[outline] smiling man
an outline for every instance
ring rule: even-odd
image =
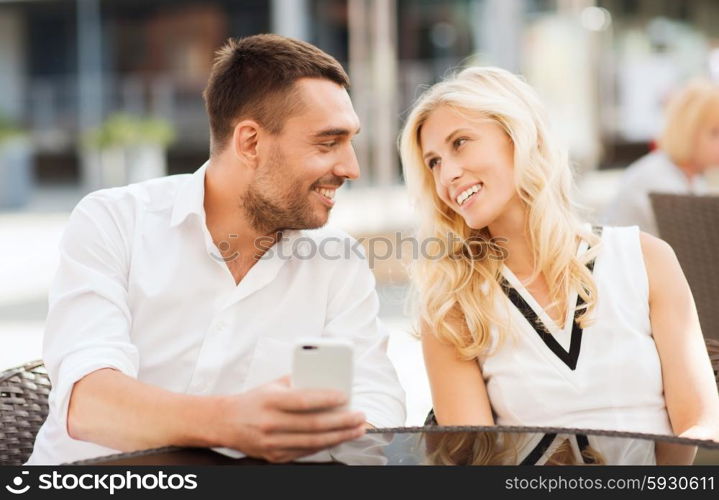
[[[360,126],[347,92],[348,77],[336,60],[310,44],[274,35],[260,35],[229,42],[219,51],[204,95],[211,128],[211,156],[194,174],[165,177],[138,184],[95,192],[84,198],[74,210],[62,240],[60,266],[51,289],[43,356],[53,385],[49,416],[39,432],[29,464],[53,464],[133,450],[169,445],[228,448],[277,462],[297,459],[362,435],[368,425],[385,428],[404,424],[404,394],[386,354],[387,337],[377,319],[378,299],[366,260],[355,253],[297,252],[297,242],[341,250],[352,239],[344,233],[323,227],[334,204],[334,193],[345,181],[357,178],[359,171],[351,140]],[[292,389],[289,385],[290,356],[295,339],[309,335],[351,339],[355,349],[355,376],[350,409],[343,409],[344,397],[333,391]]]

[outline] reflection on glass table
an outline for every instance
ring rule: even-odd
[[[369,431],[365,436],[299,460],[294,464],[399,465],[653,465],[658,463],[719,465],[719,443],[667,436],[598,430],[527,427],[451,427],[427,426],[416,428],[382,429]],[[205,448],[187,448],[168,447],[103,457],[73,463],[81,465],[245,465],[270,464],[265,461]]]
[[[580,431],[568,429],[550,429],[539,432],[482,430],[470,431],[441,431],[395,434],[391,447],[389,465],[633,465],[657,465],[657,455],[660,463],[687,464],[694,463],[719,463],[719,443],[692,441],[669,437],[661,438],[648,435],[585,430]]]

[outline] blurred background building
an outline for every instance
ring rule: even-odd
[[[168,150],[168,173],[192,172],[207,157],[208,129],[201,96],[215,50],[228,38],[273,31],[308,40],[338,58],[351,73],[353,99],[367,131],[358,145],[365,167],[360,184],[379,185],[400,182],[394,137],[402,116],[423,86],[435,82],[453,68],[470,63],[498,65],[523,74],[540,91],[581,170],[621,166],[645,152],[661,124],[661,105],[670,91],[690,76],[719,72],[719,3],[711,0],[185,0],[0,0],[0,114],[16,121],[30,133],[33,150],[33,174],[35,185],[93,185],[94,175],[83,168],[81,135],[117,112],[162,118],[172,122],[177,138]]]
[[[356,143],[363,177],[339,195],[332,221],[359,237],[386,235],[412,227],[412,210],[404,193],[395,140],[404,116],[423,88],[464,64],[497,65],[524,75],[539,92],[550,111],[553,125],[569,148],[578,173],[579,197],[593,216],[613,193],[619,170],[648,151],[662,124],[662,106],[670,93],[690,77],[700,75],[719,78],[719,1],[707,0],[0,0],[0,260],[0,335],[16,346],[0,355],[0,368],[38,356],[48,288],[56,263],[57,243],[70,210],[87,191],[149,177],[195,171],[208,157],[208,125],[201,96],[216,49],[228,38],[270,31],[307,40],[336,57],[348,69],[353,85],[350,93],[364,128]],[[397,262],[377,261],[375,269],[382,301],[382,313],[395,334],[390,347],[405,381],[419,374],[419,348],[407,334],[408,322],[402,308],[406,287],[405,273]],[[420,379],[410,397],[410,423],[418,423],[427,405],[426,381]]]

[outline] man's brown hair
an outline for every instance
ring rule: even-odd
[[[302,102],[294,87],[296,80],[307,77],[328,79],[344,87],[349,88],[349,78],[340,64],[332,57],[311,44],[299,40],[272,34],[262,34],[239,39],[229,39],[224,46],[217,51],[207,86],[203,93],[211,129],[211,152],[215,153],[224,147],[238,120],[249,118],[255,120],[272,134],[280,133],[286,119],[301,109]]]

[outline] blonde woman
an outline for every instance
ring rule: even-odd
[[[413,264],[412,277],[419,298],[419,326],[437,423],[444,425],[533,425],[609,429],[719,439],[719,397],[690,291],[674,254],[668,244],[633,227],[592,228],[579,219],[571,202],[572,175],[567,157],[548,130],[542,106],[532,89],[519,78],[498,68],[470,68],[424,92],[409,115],[400,140],[405,179],[421,214],[420,241],[428,241],[426,253]],[[657,462],[692,462],[694,450],[666,447],[656,450]],[[503,252],[477,250],[479,242]]]
[[[665,125],[658,141],[658,149],[642,157],[628,167],[624,173],[615,199],[608,206],[605,218],[609,224],[625,225],[636,224],[644,231],[658,236],[658,230],[648,194],[654,192],[705,195],[709,190],[704,174],[710,167],[719,166],[719,85],[704,79],[694,79],[682,88],[670,99],[666,110]]]

